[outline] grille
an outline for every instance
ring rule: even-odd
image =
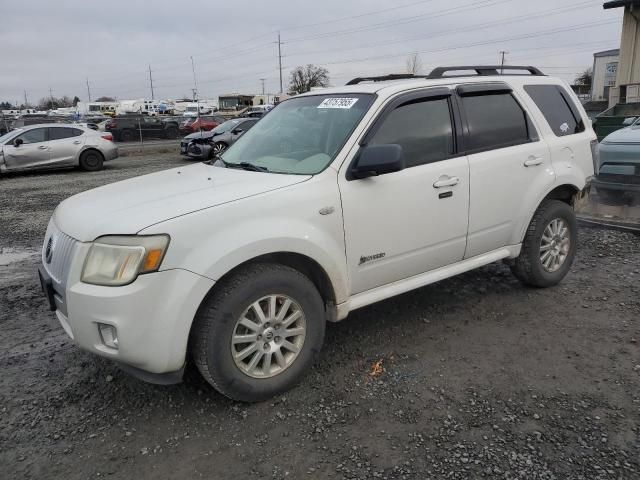
[[[77,241],[64,233],[58,229],[53,220],[51,220],[48,227],[42,254],[43,265],[49,274],[56,283],[61,284],[65,283],[69,272],[70,262]],[[50,264],[46,262],[48,245],[51,240],[51,259]]]

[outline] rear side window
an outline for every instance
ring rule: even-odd
[[[526,114],[515,99],[510,93],[496,93],[494,94],[487,94],[464,96],[462,102],[466,116],[469,129],[468,150],[475,151],[496,149],[525,143],[529,142],[529,129]]]
[[[584,131],[585,127],[579,112],[572,100],[568,95],[560,86],[554,85],[528,85],[524,87],[526,92],[533,100],[544,116],[550,127],[556,136],[564,136],[579,133]]]
[[[56,140],[74,137],[77,136],[82,135],[83,131],[75,128],[55,127],[51,127],[53,128],[49,128],[49,140]]]
[[[405,160],[407,167],[412,167],[445,159],[453,153],[453,130],[448,99],[432,99],[407,104],[399,106],[388,115],[379,129],[368,144],[397,144],[402,146]]]

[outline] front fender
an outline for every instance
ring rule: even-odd
[[[167,233],[172,238],[161,269],[183,268],[217,281],[227,273],[239,265],[262,255],[274,253],[296,253],[312,259],[322,267],[331,281],[338,304],[348,299],[348,277],[346,264],[342,215],[335,181],[321,181],[316,179],[285,189],[279,190],[199,211],[157,224],[143,230],[142,234]],[[333,206],[331,214],[319,214],[320,209]]]

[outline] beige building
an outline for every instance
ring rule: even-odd
[[[619,49],[613,49],[594,53],[593,72],[590,100],[594,102],[609,101],[610,89],[616,86],[617,71],[619,60]]]
[[[604,9],[624,7],[624,11],[619,60],[617,68],[615,87],[610,88],[609,99],[609,106],[611,107],[617,104],[636,103],[640,102],[640,0],[617,0],[604,3]]]

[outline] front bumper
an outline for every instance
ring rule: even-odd
[[[636,175],[623,175],[601,174],[594,177],[590,185],[597,187],[595,189],[636,192],[640,192],[640,176]]]
[[[180,379],[185,362],[187,345],[191,325],[200,304],[214,283],[209,279],[185,270],[176,269],[141,275],[131,284],[119,287],[109,287],[86,284],[79,281],[79,277],[74,281],[68,281],[64,297],[67,314],[62,311],[51,298],[55,292],[47,289],[48,277],[46,270],[41,266],[40,272],[44,291],[64,330],[81,348],[124,365],[124,370],[144,380],[156,383],[174,383]],[[98,330],[98,324],[110,325],[117,330],[118,349],[106,346]],[[72,267],[71,272],[77,273],[78,269]]]

